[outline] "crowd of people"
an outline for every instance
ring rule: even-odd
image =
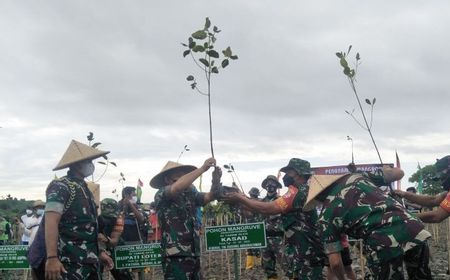
[[[93,174],[95,167],[92,161],[109,153],[72,140],[67,150],[54,170],[68,168],[67,175],[52,181],[46,191],[46,203],[38,200],[17,223],[17,231],[21,233],[20,244],[31,244],[28,255],[35,279],[102,279],[102,271],[110,271],[115,279],[134,279],[129,270],[115,269],[113,263],[113,251],[116,246],[157,242],[161,244],[162,268],[165,279],[202,279],[200,240],[201,226],[199,208],[215,200],[222,201],[240,209],[246,218],[246,222],[265,221],[267,247],[261,250],[249,249],[246,258],[246,269],[252,269],[260,262],[268,279],[282,279],[276,267],[277,262],[289,279],[357,279],[351,268],[348,238],[362,240],[368,269],[365,279],[405,279],[404,267],[409,279],[432,279],[429,267],[429,250],[427,242],[431,236],[425,229],[422,222],[437,223],[450,216],[450,155],[439,160],[434,164],[444,189],[440,195],[426,196],[407,191],[396,190],[392,193],[386,193],[379,187],[389,185],[403,177],[403,170],[386,166],[372,173],[359,171],[350,167],[348,173],[337,175],[315,175],[308,161],[294,157],[281,170],[283,185],[288,188],[286,193],[278,194],[282,186],[278,177],[270,175],[262,181],[261,186],[267,193],[264,198],[259,198],[259,188],[252,188],[248,195],[222,185],[221,179],[222,173],[214,158],[209,158],[199,167],[169,161],[158,174],[151,179],[150,186],[157,189],[154,200],[147,208],[138,203],[135,187],[123,187],[121,200],[103,199],[98,207],[84,179]],[[199,192],[192,183],[213,167],[211,187],[209,192]],[[8,233],[13,235],[12,225],[7,226],[4,219],[0,219],[0,243]],[[412,208],[419,209],[423,206],[439,206],[432,211],[413,213]],[[407,200],[408,204],[400,203],[400,198]]]

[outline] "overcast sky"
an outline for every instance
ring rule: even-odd
[[[180,162],[200,166],[209,155],[207,99],[191,90],[185,79],[190,73],[198,76],[199,87],[206,85],[192,60],[183,58],[181,42],[186,42],[191,33],[202,28],[207,15],[221,30],[215,47],[222,49],[230,45],[239,58],[212,79],[213,120],[216,158],[219,165],[232,163],[245,189],[258,185],[268,174],[274,174],[293,157],[305,158],[314,166],[341,165],[351,162],[351,142],[347,140],[347,135],[353,138],[356,163],[379,163],[368,134],[345,113],[358,106],[334,53],[353,45],[352,56],[359,52],[362,58],[357,77],[357,87],[361,98],[377,99],[374,111],[373,132],[384,162],[394,163],[396,149],[406,174],[402,184],[407,187],[407,178],[416,170],[417,164],[426,165],[450,153],[449,108],[450,40],[448,35],[450,3],[446,1],[206,1],[181,1],[1,1],[0,9],[0,196],[11,196],[32,200],[45,198],[45,188],[54,176],[63,176],[65,171],[51,172],[73,138],[87,143],[86,135],[92,130],[102,149],[111,150],[110,159],[117,163],[117,168],[111,167],[100,181],[102,198],[113,197],[112,190],[121,188],[119,172],[125,173],[126,185],[135,186],[139,177],[144,183],[143,202],[152,202],[155,191],[147,183],[170,160],[176,161],[185,144],[191,149],[181,156]],[[210,171],[203,181],[203,190],[209,190]],[[224,183],[230,184],[232,177],[224,173]],[[96,174],[102,173],[102,166],[97,166]],[[355,116],[361,121],[361,115],[355,109]]]

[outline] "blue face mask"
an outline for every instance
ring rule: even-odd
[[[42,216],[44,214],[45,210],[43,209],[38,209],[37,208],[36,213],[38,216]]]

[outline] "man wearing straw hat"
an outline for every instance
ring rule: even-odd
[[[262,202],[249,199],[242,194],[232,193],[226,195],[226,200],[238,202],[256,212],[267,215],[282,214],[282,221],[285,234],[285,261],[287,276],[291,279],[312,279],[310,280],[322,279],[322,274],[325,256],[318,229],[318,218],[316,210],[304,211],[302,209],[308,193],[309,187],[307,183],[312,174],[309,162],[298,158],[292,158],[286,166],[279,170],[284,173],[283,182],[289,189],[287,193],[275,200],[268,202]]]
[[[372,279],[404,279],[403,262],[407,265],[408,279],[432,279],[426,258],[426,241],[432,235],[424,229],[424,225],[395,200],[382,192],[378,187],[403,178],[403,170],[396,168],[385,168],[374,173],[356,173],[340,175],[316,175],[311,178],[309,192],[304,207],[305,211],[314,208],[317,204],[322,204],[322,209],[319,220],[321,227],[322,237],[331,268],[339,279],[345,279],[343,266],[340,252],[343,249],[340,240],[342,233],[356,239],[362,239]]]
[[[69,168],[66,176],[53,180],[46,189],[45,228],[46,250],[47,254],[45,268],[46,279],[50,280],[65,279],[100,279],[99,260],[103,262],[108,269],[112,269],[112,260],[103,250],[100,254],[98,247],[98,236],[97,211],[93,196],[84,179],[93,174],[95,168],[92,160],[110,153],[106,151],[102,151],[76,141],[72,140],[61,160],[53,170]]]
[[[158,190],[155,196],[155,204],[161,229],[162,237],[161,241],[162,257],[162,265],[165,279],[180,280],[187,279],[191,280],[202,279],[200,268],[200,241],[198,224],[197,209],[199,206],[203,206],[215,199],[215,189],[220,186],[221,171],[219,167],[216,167],[212,175],[212,183],[211,192],[205,193],[196,191],[193,182],[211,167],[215,166],[216,162],[214,158],[208,158],[200,168],[190,165],[184,165],[170,161],[165,165],[161,172],[151,179],[150,185]]]

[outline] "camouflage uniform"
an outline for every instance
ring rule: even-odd
[[[285,182],[289,189],[287,193],[275,201],[282,210],[283,213],[282,218],[283,228],[285,232],[285,249],[284,254],[286,275],[292,279],[315,279],[322,279],[322,275],[324,264],[325,254],[319,234],[318,217],[316,210],[307,211],[303,211],[303,207],[306,201],[309,190],[308,184],[299,184],[296,186],[291,182]],[[312,173],[309,162],[298,158],[292,158],[287,166],[283,168],[279,171],[286,172],[293,170],[299,175],[308,178]],[[283,180],[284,182],[286,177],[291,177],[286,174]]]
[[[323,202],[323,208],[320,219],[320,223],[322,227],[322,235],[327,253],[338,252],[342,250],[340,235],[344,233],[354,238],[363,240],[365,253],[368,259],[368,266],[372,275],[367,275],[365,279],[404,279],[402,261],[404,260],[409,272],[415,271],[410,275],[409,279],[431,279],[431,274],[428,269],[427,275],[421,276],[419,272],[423,272],[423,268],[427,269],[427,264],[418,264],[415,258],[419,255],[424,253],[424,245],[430,236],[420,221],[405,210],[398,202],[382,193],[376,186],[384,183],[381,170],[374,174],[354,174],[348,175],[334,183],[318,196],[317,200]]]
[[[259,222],[263,219],[262,218],[259,214],[255,213],[251,213],[250,215],[246,216],[246,220],[245,218],[246,223],[252,223]],[[261,257],[261,250],[259,249],[247,249],[246,252],[247,252],[247,256],[253,256],[259,258]],[[258,195],[259,197],[259,190],[256,188],[252,188],[249,193],[251,195],[250,199],[252,199],[259,200]]]
[[[304,184],[297,187],[293,186],[289,187],[288,193],[277,199],[276,201],[283,209],[282,221],[285,234],[285,241],[284,260],[286,267],[286,275],[292,279],[321,279],[325,255],[321,240],[319,235],[318,224],[318,216],[316,210],[305,212],[302,209],[305,202],[309,189],[308,185]]]
[[[117,218],[124,219],[120,216],[119,218],[118,207],[118,203],[114,199],[106,198],[101,201],[101,214],[98,218],[99,232],[106,236],[108,238],[110,238],[113,231],[118,231]],[[109,271],[113,276],[115,280],[132,280],[133,277],[130,271],[126,269],[118,269],[114,268]],[[107,250],[113,261],[115,256],[114,247],[111,247],[109,243],[106,243]],[[117,245],[125,245],[124,241],[121,237]],[[123,233],[123,224],[120,229]]]
[[[276,263],[277,258],[280,262],[282,259],[283,251],[282,253],[284,231],[283,231],[281,215],[280,214],[276,215],[270,215],[265,218],[265,227],[266,233],[267,247],[262,250],[262,265],[268,279],[269,278],[277,278]],[[265,198],[263,198],[262,202],[269,202],[274,200],[279,197],[276,193],[272,195],[267,194]]]
[[[178,280],[189,279],[202,279],[200,268],[200,240],[197,217],[197,207],[203,206],[205,193],[195,191],[194,185],[180,193],[175,198],[169,198],[167,195],[170,185],[159,189],[155,195],[155,204],[157,211],[161,229],[162,237],[161,241],[162,257],[162,263],[165,279],[174,279]]]
[[[58,255],[67,272],[66,274],[62,274],[63,279],[99,279],[99,253],[97,241],[98,236],[97,213],[96,207],[93,196],[84,180],[76,179],[69,171],[67,176],[52,181],[49,185],[46,191],[46,212],[50,211],[62,214],[59,225],[58,250]]]

